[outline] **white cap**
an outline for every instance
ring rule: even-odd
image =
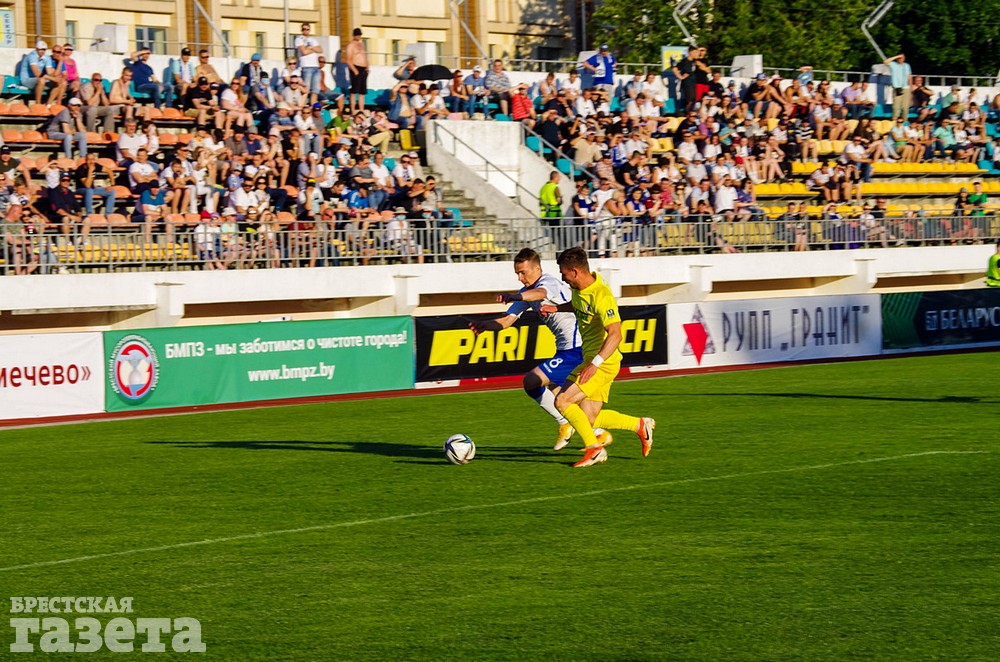
[[[78,98],[74,97],[69,100],[69,105],[74,105],[78,106],[82,105],[82,101]]]
[[[482,72],[482,67],[478,65],[477,65],[473,67],[473,72]]]
[[[35,48],[38,49],[48,49],[48,44],[43,40],[37,40]]]

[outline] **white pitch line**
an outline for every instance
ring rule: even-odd
[[[0,572],[4,572],[67,564],[85,561],[214,544],[255,539],[270,536],[320,531],[440,515],[467,511],[507,507],[635,490],[766,475],[809,471],[935,455],[954,455],[987,454],[991,451],[959,451],[937,450],[891,456],[833,463],[748,472],[647,483],[582,492],[530,498],[494,503],[465,505],[436,510],[289,529],[276,530],[219,538],[75,557],[64,559],[31,563],[0,568]]]

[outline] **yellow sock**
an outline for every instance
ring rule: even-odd
[[[571,404],[562,412],[565,417],[573,426],[582,439],[585,447],[596,444],[597,440],[589,420],[585,412],[576,404]]]
[[[619,430],[625,430],[635,432],[639,429],[640,419],[637,417],[626,415],[613,410],[602,409],[598,414],[595,420],[594,427],[607,428]]]

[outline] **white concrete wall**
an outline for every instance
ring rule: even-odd
[[[222,319],[184,318],[185,305],[233,302],[275,302],[299,300],[340,301],[335,313],[323,308],[296,318],[362,317],[394,314],[423,315],[476,310],[493,310],[494,304],[472,304],[468,301],[490,301],[488,296],[469,299],[469,295],[507,291],[517,287],[510,262],[402,265],[218,272],[197,271],[3,277],[0,292],[0,315],[16,321],[17,313],[64,312],[103,310],[144,310],[112,328],[128,328],[216,323]],[[963,246],[957,247],[903,248],[797,253],[758,253],[734,255],[702,255],[595,260],[591,266],[602,273],[619,296],[628,288],[621,304],[652,304],[721,299],[874,292],[877,279],[930,274],[956,274],[955,282],[937,288],[979,287],[992,246]],[[421,295],[454,295],[450,302],[421,306]],[[799,287],[775,290],[769,280],[799,278]],[[273,313],[239,317],[243,321],[274,319]],[[742,283],[744,287],[728,287],[726,293],[714,292],[716,284]],[[543,263],[546,271],[558,271],[553,261]],[[917,289],[933,289],[921,284]]]
[[[519,162],[519,149],[521,142],[521,128],[519,124],[507,122],[455,121],[431,122],[427,130],[427,143],[437,143],[446,153],[451,155],[504,195],[522,201],[526,195],[518,190]],[[533,201],[525,209],[537,209],[537,203]],[[532,199],[529,193],[526,198]]]

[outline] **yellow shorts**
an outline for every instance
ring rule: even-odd
[[[582,363],[569,375],[568,380],[576,384],[585,395],[587,399],[604,403],[608,402],[611,387],[620,370],[621,364],[617,362],[606,362],[599,366],[595,375],[584,384],[580,384],[578,380],[580,372],[590,363]]]

